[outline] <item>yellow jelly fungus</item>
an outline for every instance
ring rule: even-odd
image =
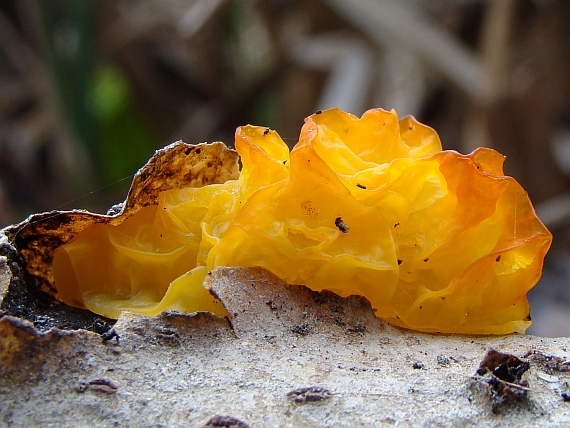
[[[526,294],[540,278],[543,260],[551,242],[551,235],[537,217],[525,191],[513,178],[502,175],[503,156],[493,150],[481,148],[468,155],[443,150],[437,133],[409,116],[399,121],[396,113],[374,108],[359,118],[334,108],[306,118],[298,143],[291,152],[276,132],[252,125],[237,128],[235,144],[243,165],[239,180],[197,188],[185,188],[161,192],[158,206],[148,206],[118,226],[95,224],[56,251],[53,266],[56,286],[62,301],[115,319],[125,309],[150,316],[164,310],[195,311],[207,310],[223,316],[226,310],[201,286],[207,271],[217,266],[264,267],[290,284],[304,284],[314,290],[329,289],[343,296],[354,294],[365,296],[380,317],[397,326],[428,332],[479,334],[501,334],[524,331],[531,324]]]

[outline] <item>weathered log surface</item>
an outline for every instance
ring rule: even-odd
[[[429,335],[393,328],[375,317],[367,301],[359,297],[341,298],[331,293],[315,293],[303,287],[286,285],[263,269],[219,268],[210,274],[206,285],[226,306],[232,322],[207,313],[184,314],[166,313],[153,318],[124,314],[114,328],[121,338],[104,341],[100,335],[83,330],[38,332],[30,322],[10,316],[0,318],[0,424],[4,426],[264,426],[462,426],[561,426],[570,424],[570,402],[566,401],[570,376],[568,361],[570,338],[553,339],[519,335],[487,337]],[[482,360],[490,348],[522,358],[530,367],[522,376],[521,385],[503,384],[506,403],[496,394],[494,410],[490,377],[474,376]],[[0,290],[5,288],[7,269],[0,270]]]

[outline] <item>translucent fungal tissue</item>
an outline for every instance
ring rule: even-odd
[[[367,298],[379,317],[397,326],[428,332],[479,334],[523,333],[530,324],[529,307],[526,294],[540,278],[544,258],[553,237],[537,217],[525,191],[513,178],[503,175],[503,156],[493,150],[481,148],[468,155],[443,150],[436,132],[409,116],[399,121],[395,111],[369,110],[360,118],[333,108],[308,117],[292,152],[273,129],[248,125],[236,129],[235,146],[242,163],[240,178],[219,184],[161,192],[158,205],[146,207],[119,225],[93,224],[56,251],[52,267],[59,296],[65,303],[115,318],[124,310],[150,315],[169,309],[189,312],[207,310],[224,316],[226,310],[201,285],[208,271],[217,266],[263,267],[291,284],[303,284],[314,290],[331,290],[343,296],[358,294]]]

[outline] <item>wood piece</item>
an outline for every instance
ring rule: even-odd
[[[182,314],[168,312],[152,318],[125,313],[114,326],[121,339],[103,340],[100,335],[82,330],[66,331],[55,329],[40,334],[29,322],[5,315],[0,321],[0,422],[10,426],[150,426],[376,426],[398,424],[406,426],[459,425],[560,426],[570,423],[568,396],[570,338],[547,339],[521,335],[481,337],[430,335],[396,329],[375,317],[367,301],[360,297],[341,298],[329,292],[318,293],[301,286],[289,286],[262,269],[219,268],[208,274],[207,287],[222,301],[232,316],[231,323],[208,313]],[[486,377],[475,375],[489,349],[513,355],[529,363],[529,369],[521,375],[528,390],[521,398],[510,398],[495,407],[493,387]]]

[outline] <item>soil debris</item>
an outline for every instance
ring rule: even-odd
[[[218,427],[239,428],[249,428],[248,424],[232,416],[228,416],[216,415],[208,420],[204,426],[205,427]]]
[[[489,385],[493,413],[498,413],[502,405],[509,402],[524,399],[529,391],[527,379],[523,379],[523,375],[530,367],[529,363],[520,359],[516,356],[491,349],[487,352],[476,373],[484,381]]]
[[[311,386],[305,387],[297,388],[289,392],[286,396],[292,397],[294,402],[297,404],[304,404],[308,402],[320,401],[331,398],[333,394],[330,391],[323,387],[317,386]]]

